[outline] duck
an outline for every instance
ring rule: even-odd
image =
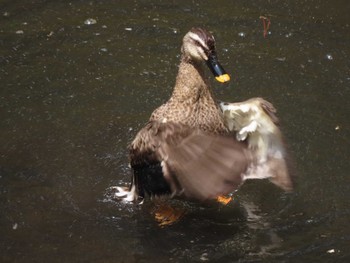
[[[240,103],[217,102],[210,86],[210,74],[220,83],[230,82],[230,76],[219,63],[214,36],[206,29],[195,27],[185,34],[182,41],[180,62],[173,92],[168,101],[154,110],[147,123],[137,134],[129,146],[129,160],[133,172],[129,188],[117,187],[116,198],[128,202],[143,202],[146,197],[154,197],[181,198],[204,202],[234,193],[248,179],[269,179],[284,190],[290,191],[293,187],[286,163],[286,153],[278,123],[275,109],[271,103],[261,98],[256,98]]]

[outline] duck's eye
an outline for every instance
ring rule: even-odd
[[[194,44],[197,46],[202,47],[202,45],[198,40],[194,40]]]
[[[193,44],[197,46],[202,48],[203,50],[207,49],[202,45],[204,44],[199,41],[199,40],[192,38]]]

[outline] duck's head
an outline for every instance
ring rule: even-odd
[[[223,83],[229,81],[230,77],[219,63],[217,57],[215,47],[215,39],[211,33],[201,28],[192,28],[183,38],[182,52],[185,58],[198,62],[205,62],[218,81]]]

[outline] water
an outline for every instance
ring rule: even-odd
[[[35,1],[2,1],[0,5],[0,124],[0,245],[2,262],[206,262],[290,262],[347,262],[350,258],[349,161],[350,37],[349,2],[340,0],[327,3],[323,1],[188,1]],[[276,106],[298,177],[296,191],[286,195],[267,182],[250,182],[243,187],[227,207],[189,203],[177,204],[186,208],[186,216],[174,226],[160,228],[151,215],[152,203],[136,206],[119,204],[108,198],[108,187],[128,183],[130,176],[127,157],[127,146],[139,128],[143,126],[153,109],[169,98],[175,79],[182,36],[193,26],[203,26],[214,32],[220,60],[232,77],[230,84],[223,86],[213,82],[215,92],[222,101],[238,101],[258,96],[268,99]],[[261,15],[271,17],[269,34],[264,39]]]

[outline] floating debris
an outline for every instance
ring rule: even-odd
[[[238,36],[243,38],[246,37],[246,33],[244,32],[240,32],[239,31]]]
[[[86,25],[92,25],[97,23],[97,20],[92,18],[89,18],[85,20],[84,23]]]
[[[335,249],[331,249],[326,252],[330,254],[335,253]]]
[[[271,32],[269,32],[269,27],[270,29],[271,22],[270,18],[263,16],[258,17],[262,20],[263,24],[263,37],[266,38],[268,34],[271,34]]]
[[[336,132],[338,130],[340,130],[340,126],[338,124],[335,128]]]
[[[24,34],[24,31],[22,30],[18,30],[14,33],[19,34]]]
[[[130,27],[126,27],[125,30],[128,31],[132,31],[132,28]]]
[[[10,15],[10,13],[8,12],[4,12],[3,15],[5,17],[9,17]]]
[[[328,60],[333,60],[333,56],[331,54],[327,54],[326,57]]]
[[[286,57],[277,57],[275,58],[277,61],[284,62],[286,61]]]
[[[13,223],[12,229],[15,230],[18,228],[18,224],[16,222],[14,225]]]
[[[108,52],[108,49],[106,48],[101,48],[100,51],[104,52]]]

